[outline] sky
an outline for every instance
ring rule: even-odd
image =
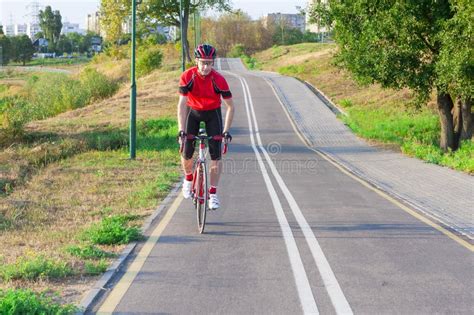
[[[305,7],[308,0],[231,0],[235,9],[239,8],[248,13],[252,18],[257,19],[269,13],[274,13],[278,12],[285,13],[297,13],[296,6]],[[34,0],[42,6],[50,5],[53,9],[60,11],[64,21],[80,24],[81,29],[85,27],[85,18],[87,14],[96,11],[100,4],[100,0]],[[24,23],[30,20],[29,14],[32,10],[25,7],[34,1],[33,0],[0,0],[0,24],[10,24],[10,20],[13,20],[13,23]]]

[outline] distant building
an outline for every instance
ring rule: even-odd
[[[320,23],[309,23],[309,14],[306,14],[306,30],[315,33],[324,33],[328,32],[327,28],[323,26],[320,25]],[[307,10],[309,10],[313,4],[318,3],[320,3],[327,4],[327,0],[309,0],[307,6]]]
[[[79,24],[67,22],[63,22],[62,31],[61,29],[61,34],[65,34],[64,35],[71,33],[81,33],[81,28],[80,30]]]
[[[5,35],[8,36],[14,36],[15,34],[15,29],[14,25],[5,25],[4,30]]]
[[[99,34],[102,36],[104,35],[101,29],[100,20],[100,14],[99,12],[95,12],[91,14],[89,14],[87,15],[86,20],[86,29],[88,32],[92,32],[98,34]]]
[[[27,26],[27,32],[28,36],[32,39],[34,38],[36,34],[42,31],[40,26],[39,23],[28,23]]]
[[[266,28],[269,24],[284,25],[288,26],[292,28],[296,28],[303,32],[305,31],[305,16],[301,14],[290,14],[276,13],[272,13],[263,18],[263,23]]]
[[[26,35],[33,39],[38,32],[41,32],[41,29],[38,23],[26,23],[24,24],[20,24],[8,25],[4,26],[4,32],[6,36],[17,36]]]
[[[14,35],[16,36],[27,35],[28,28],[27,24],[15,24],[14,27]]]

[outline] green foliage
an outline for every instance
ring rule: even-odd
[[[435,145],[424,145],[417,142],[409,141],[403,144],[402,149],[404,153],[428,161],[432,163],[450,167],[462,171],[470,173],[474,173],[474,144],[470,139],[462,142],[460,149],[459,149],[454,152],[450,151],[445,153]]]
[[[90,92],[82,86],[80,81],[75,80],[64,74],[47,73],[49,74],[44,74],[33,80],[29,80],[27,84],[27,89],[29,92],[29,99],[35,109],[36,114],[35,119],[42,119],[59,114],[65,111],[82,107],[89,103],[91,97]]]
[[[92,226],[84,232],[84,238],[94,244],[106,245],[121,244],[126,244],[132,241],[136,241],[142,239],[142,236],[139,228],[133,226],[129,228],[128,222],[135,218],[131,216],[126,216],[123,215],[119,216],[113,216],[102,219],[102,221]]]
[[[427,111],[410,113],[391,110],[385,108],[377,109],[371,109],[354,106],[348,109],[348,116],[343,118],[344,122],[354,131],[365,138],[377,140],[388,143],[393,142],[401,144],[407,141],[413,141],[428,145],[436,144],[438,140],[439,126],[437,116]]]
[[[101,260],[97,262],[93,262],[87,261],[85,264],[85,270],[86,274],[91,275],[99,275],[103,273],[107,270],[108,266],[108,262],[104,259],[101,259]]]
[[[109,253],[93,245],[88,244],[88,245],[81,246],[77,246],[77,245],[67,247],[66,250],[70,255],[84,259],[95,259],[108,258],[115,257],[115,255],[111,253]]]
[[[0,99],[0,115],[1,121],[0,130],[0,134],[2,134],[2,140],[0,140],[0,145],[2,145],[2,142],[8,138],[6,137],[13,138],[23,135],[23,126],[35,117],[34,110],[30,103],[23,99],[19,97],[7,97]]]
[[[11,58],[11,42],[9,38],[5,35],[0,34],[0,47],[2,47],[0,54],[1,55],[0,60],[0,65],[4,65],[8,64],[8,63]]]
[[[0,266],[0,278],[4,281],[8,281],[18,279],[27,280],[50,279],[57,279],[66,277],[73,274],[73,271],[67,263],[63,261],[50,259],[40,255],[38,256],[27,256],[21,257],[13,264],[8,264]]]
[[[278,69],[278,73],[289,76],[297,76],[305,72],[306,70],[306,68],[304,64],[300,64],[298,65],[292,65],[281,67]]]
[[[227,55],[227,57],[234,58],[238,58],[242,56],[242,55],[246,55],[245,48],[242,44],[237,44],[233,46]]]
[[[13,61],[20,62],[24,65],[32,59],[35,50],[30,39],[27,35],[22,35],[20,36],[15,36],[10,38],[10,51],[6,53],[8,54]]]
[[[138,76],[143,76],[150,73],[152,71],[161,67],[162,62],[163,58],[163,54],[159,48],[155,46],[152,46],[148,48],[140,51],[138,55],[136,66]]]
[[[353,105],[352,101],[349,99],[343,99],[339,101],[339,105],[340,105],[344,108],[352,107]]]
[[[474,28],[474,6],[470,0],[452,0],[451,2],[456,8],[454,15],[452,18],[444,22],[444,27],[439,37],[442,43],[438,61],[436,65],[437,80],[436,84],[447,92],[451,91],[456,95],[464,97],[472,97],[474,94],[474,36],[473,32]]]
[[[39,17],[39,23],[45,37],[51,44],[55,44],[58,40],[60,36],[62,28],[62,18],[59,11],[55,10],[54,12],[50,6],[46,6],[44,11],[40,10],[38,17]]]
[[[0,314],[9,314],[13,315],[30,314],[47,314],[64,315],[76,313],[78,309],[73,305],[61,305],[53,301],[52,297],[47,296],[46,293],[39,294],[35,293],[30,290],[18,289],[10,289],[6,290],[0,290]]]
[[[92,68],[87,67],[80,73],[80,81],[83,88],[89,92],[90,98],[88,102],[104,99],[112,95],[117,91],[119,87],[117,83],[110,80],[103,74]]]

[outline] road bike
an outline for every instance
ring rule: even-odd
[[[222,154],[226,154],[228,149],[228,144],[227,139],[220,135],[212,136],[207,136],[205,129],[200,129],[197,136],[190,134],[186,135],[186,139],[196,141],[199,143],[199,154],[195,161],[194,166],[193,179],[191,191],[191,197],[196,210],[197,216],[198,229],[201,234],[204,233],[206,218],[206,213],[208,209],[209,193],[207,160],[206,158],[208,150],[207,149],[208,140],[223,141],[224,144]],[[184,146],[184,141],[181,141],[180,146],[180,153],[182,153]]]

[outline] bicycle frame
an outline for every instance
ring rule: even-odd
[[[208,200],[209,196],[208,189],[208,179],[206,157],[206,141],[212,140],[221,141],[224,139],[224,143],[223,154],[226,154],[228,146],[227,141],[221,136],[207,136],[204,130],[200,128],[198,136],[192,135],[187,135],[185,140],[190,140],[199,141],[199,154],[196,160],[193,173],[192,192],[192,199],[197,211],[198,228],[200,233],[203,233],[205,224],[206,214],[208,207]],[[184,139],[181,139],[180,150],[180,154],[184,148]]]

